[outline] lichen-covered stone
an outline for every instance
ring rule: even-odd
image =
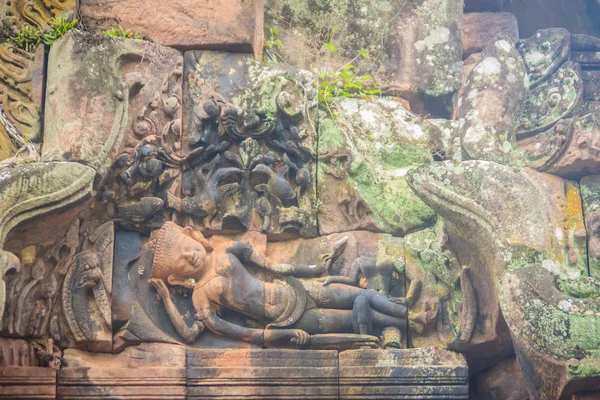
[[[484,50],[479,61],[470,74],[461,97],[458,102],[458,115],[461,126],[461,141],[464,154],[467,159],[475,159],[502,162],[507,162],[515,142],[515,132],[518,124],[517,119],[521,114],[529,86],[526,70],[522,58],[509,37],[500,37],[494,42],[489,43]]]
[[[570,33],[564,29],[560,28],[538,30],[534,36],[517,42],[517,47],[522,56],[529,75],[529,80],[532,88],[539,84],[552,74],[569,58],[571,47]]]
[[[463,279],[462,269],[457,259],[448,247],[448,238],[441,218],[434,228],[430,228],[405,236],[406,271],[407,277],[410,282],[407,293],[407,304],[409,308],[409,322],[411,345],[415,347],[442,346],[447,348],[456,349],[461,347],[468,343],[471,339],[477,311],[476,304],[467,304],[473,298],[466,298],[470,294],[466,293],[464,300],[461,290],[461,284],[471,284]],[[467,290],[473,289],[471,285]]]
[[[589,266],[590,276],[600,280],[600,176],[596,175],[592,175],[581,178],[581,195],[583,202],[583,206],[587,235]]]
[[[453,0],[432,1],[426,0],[416,4],[406,3],[400,11],[401,18],[397,29],[398,35],[398,69],[386,90],[407,95],[422,95],[429,97],[438,98],[454,94],[460,86],[462,63],[462,42],[461,37],[463,6],[463,1]]]
[[[558,288],[554,275],[538,264],[507,272],[502,279],[500,299],[504,316],[511,332],[519,362],[524,373],[531,398],[547,400],[570,396],[575,387],[581,391],[595,389],[594,378],[597,380],[600,374],[597,352],[600,347],[600,305],[597,299],[597,290],[592,298],[580,298],[568,295]],[[600,287],[600,283],[592,278],[587,278],[591,284]]]
[[[547,174],[543,174],[530,170],[520,170],[485,161],[467,161],[460,163],[445,162],[423,166],[408,173],[408,181],[412,189],[445,220],[449,237],[449,244],[462,264],[469,267],[478,309],[477,326],[490,327],[483,330],[477,330],[467,350],[469,359],[479,366],[510,354],[510,340],[502,322],[497,294],[497,285],[504,271],[537,262],[565,278],[575,278],[587,275],[587,257],[585,247],[585,231],[578,188],[575,184]]]
[[[580,68],[578,64],[571,62],[566,62],[559,69],[530,91],[524,106],[521,116],[519,120],[520,124],[517,133],[518,138],[527,136],[550,128],[560,120],[568,116],[579,103],[583,92],[583,83],[580,74]]]
[[[597,174],[600,170],[600,144],[597,137],[600,133],[600,112],[595,112],[561,121],[550,134],[560,134],[558,142],[563,142],[561,147],[560,157],[553,159],[553,161],[546,170],[546,172],[570,179],[576,179],[589,174]]]
[[[408,170],[421,164],[432,162],[435,150],[434,139],[441,141],[442,134],[435,126],[409,112],[397,101],[390,99],[345,99],[336,103],[335,112],[340,114],[338,119],[326,118],[321,120],[319,126],[319,170],[318,177],[320,210],[319,215],[320,230],[322,234],[358,229],[400,234],[432,224],[435,219],[433,211],[422,203],[407,186],[405,176]]]

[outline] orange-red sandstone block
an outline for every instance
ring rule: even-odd
[[[80,11],[84,25],[91,30],[105,30],[119,25],[134,32],[147,36],[164,46],[174,47],[186,50],[197,49],[225,50],[252,53],[257,57],[261,56],[263,44],[263,28],[264,0],[175,0],[171,1],[157,0],[134,1],[112,0],[80,0]]]

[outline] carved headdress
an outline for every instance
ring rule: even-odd
[[[202,234],[201,232],[195,231],[190,227],[183,228],[170,221],[163,224],[156,236],[155,252],[152,266],[151,277],[165,280],[172,274],[177,274],[178,260],[181,252],[182,244],[188,241],[193,241],[203,246],[207,252],[212,251],[212,247]]]

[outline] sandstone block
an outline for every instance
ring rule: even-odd
[[[43,89],[43,83],[45,71],[45,59],[44,46],[39,46],[34,54],[27,52],[8,42],[0,44],[0,107],[9,120],[23,137],[28,141],[40,143],[42,139],[42,128],[41,113]],[[0,123],[0,160],[10,157],[16,152],[14,145],[10,140],[5,128]]]
[[[237,398],[260,399],[304,398],[338,399],[338,360],[336,351],[261,350],[189,350],[187,354],[188,399]]]
[[[43,160],[77,161],[95,168],[98,174],[103,175],[107,173],[115,159],[127,149],[131,152],[137,141],[152,136],[157,136],[174,146],[166,151],[178,151],[180,143],[182,55],[178,51],[140,40],[96,36],[72,30],[68,35],[53,44],[49,58],[45,113],[46,117],[42,156]]]
[[[80,5],[80,11],[84,24],[90,28],[100,31],[120,25],[151,38],[161,45],[183,49],[208,49],[234,51],[253,53],[258,60],[261,56],[263,45],[263,0],[229,0],[216,2],[207,0],[165,2],[161,0],[138,2],[132,2],[117,0],[83,0]]]
[[[112,354],[90,353],[78,350],[67,350],[64,357],[67,365],[59,371],[57,395],[60,399],[103,398],[128,398],[141,400],[154,397],[164,399],[186,399],[186,379],[185,375],[186,359],[185,349],[181,346],[156,343],[145,343],[138,346],[129,348],[119,354]]]
[[[468,399],[468,368],[462,355],[434,348],[381,351],[363,349],[343,352],[339,354],[340,399],[388,399],[439,398]]]
[[[427,0],[416,5],[408,4],[398,11],[400,18],[400,23],[398,27],[397,50],[398,67],[386,89],[390,93],[396,93],[411,97],[415,95],[432,98],[440,98],[455,93],[460,86],[461,78],[462,43],[461,36],[463,9],[463,0],[455,0],[431,1]]]
[[[470,74],[458,103],[458,115],[461,126],[461,141],[464,153],[467,158],[500,162],[508,156],[515,141],[515,134],[517,126],[516,120],[521,114],[528,89],[527,73],[520,55],[510,38],[501,36],[486,46],[479,61],[475,66]]]
[[[472,54],[481,52],[487,43],[493,40],[500,34],[505,35],[515,42],[519,39],[519,31],[518,22],[515,16],[509,13],[498,13],[485,12],[481,13],[465,13],[463,17],[462,35],[463,45],[463,60]]]

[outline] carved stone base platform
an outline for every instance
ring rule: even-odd
[[[5,367],[0,367],[0,399],[56,399],[56,372],[54,369],[41,367],[25,367],[7,366]]]
[[[459,354],[433,348],[420,348],[418,349],[392,350],[383,351],[370,349],[347,351],[339,354],[339,399],[468,399],[468,368],[464,357]]]
[[[338,355],[336,351],[304,351],[259,349],[261,350],[188,350],[187,361],[188,395],[189,399],[302,399],[338,399]]]
[[[60,370],[58,386],[58,399],[65,399],[186,399],[185,358],[185,348],[173,345],[153,343],[127,348],[122,354],[110,354],[90,353],[77,350],[67,350],[64,355],[68,366]]]
[[[152,343],[128,348],[120,354],[99,354],[70,349],[65,351],[66,366],[59,371],[57,398],[64,399],[284,399],[468,399],[468,370],[464,357],[456,353],[433,348],[398,350],[381,350],[363,349],[340,352],[334,351],[254,349],[189,349],[175,345]],[[54,379],[50,383],[54,387]]]

